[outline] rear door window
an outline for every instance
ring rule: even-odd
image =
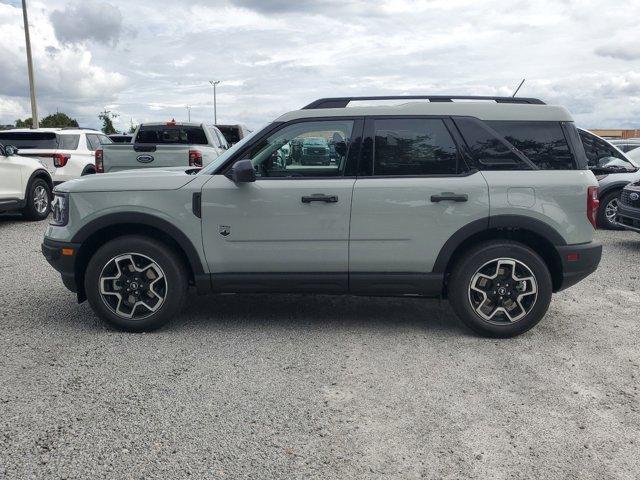
[[[427,119],[411,118],[409,119],[375,119],[374,162],[373,176],[411,176],[456,174],[458,170],[458,154],[456,146],[442,119]]]
[[[179,144],[206,145],[208,142],[204,130],[201,126],[192,126],[170,125],[142,125],[139,130],[135,140],[136,143],[169,144]]]
[[[0,132],[0,144],[5,145],[12,145],[20,149],[58,149],[58,140],[56,134],[53,132],[36,132]]]
[[[569,170],[576,169],[576,164],[572,155],[566,138],[559,122],[521,121],[487,121],[486,123],[500,134],[541,170]]]

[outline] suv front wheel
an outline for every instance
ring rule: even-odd
[[[49,184],[42,178],[35,178],[31,183],[26,193],[26,204],[23,210],[24,217],[30,220],[35,220],[40,221],[46,219],[50,212],[51,208],[51,203],[52,193]]]
[[[188,286],[188,274],[184,264],[174,251],[162,243],[143,236],[132,235],[117,238],[107,243],[97,250],[89,262],[85,275],[85,289],[88,300],[93,310],[104,320],[120,329],[130,331],[150,331],[161,327],[180,312],[186,298]]]
[[[497,240],[483,243],[466,252],[453,268],[449,284],[449,298],[452,308],[463,322],[473,330],[485,336],[500,337],[511,337],[525,332],[537,324],[544,316],[550,303],[552,294],[552,282],[548,268],[538,254],[525,245],[516,242],[504,240]]]

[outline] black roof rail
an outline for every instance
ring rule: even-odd
[[[543,105],[546,103],[536,98],[518,97],[482,96],[444,95],[403,95],[399,96],[370,96],[325,98],[319,99],[303,107],[303,109],[344,108],[352,101],[387,100],[428,100],[431,102],[451,102],[454,100],[491,100],[497,103],[524,104],[532,104]]]
[[[99,131],[95,128],[87,127],[82,127],[78,126],[80,127],[61,127],[62,130],[88,130]]]

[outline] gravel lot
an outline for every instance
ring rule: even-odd
[[[582,479],[637,478],[640,471],[640,414],[639,409],[640,235],[629,232],[598,232],[606,251],[599,271],[574,288],[555,296],[547,318],[534,330],[516,339],[496,341],[475,337],[460,325],[446,303],[433,300],[253,295],[192,298],[185,314],[156,334],[124,334],[99,323],[86,303],[79,306],[38,250],[46,223],[26,223],[17,217],[3,216],[0,220],[0,479],[87,478],[251,478],[255,479],[312,478],[578,478]]]

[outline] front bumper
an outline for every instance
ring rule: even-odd
[[[602,251],[602,245],[598,242],[593,241],[588,243],[575,245],[561,246],[557,246],[556,248],[561,260],[562,266],[562,276],[560,284],[554,291],[563,290],[576,284],[585,278],[596,270],[601,259]]]
[[[618,210],[616,215],[615,222],[622,227],[629,230],[635,231],[640,233],[640,208],[636,208],[625,205],[618,201]]]
[[[75,262],[80,247],[79,243],[61,242],[45,238],[41,246],[42,253],[50,265],[61,274],[62,280],[66,288],[75,293],[79,292],[75,272]]]

